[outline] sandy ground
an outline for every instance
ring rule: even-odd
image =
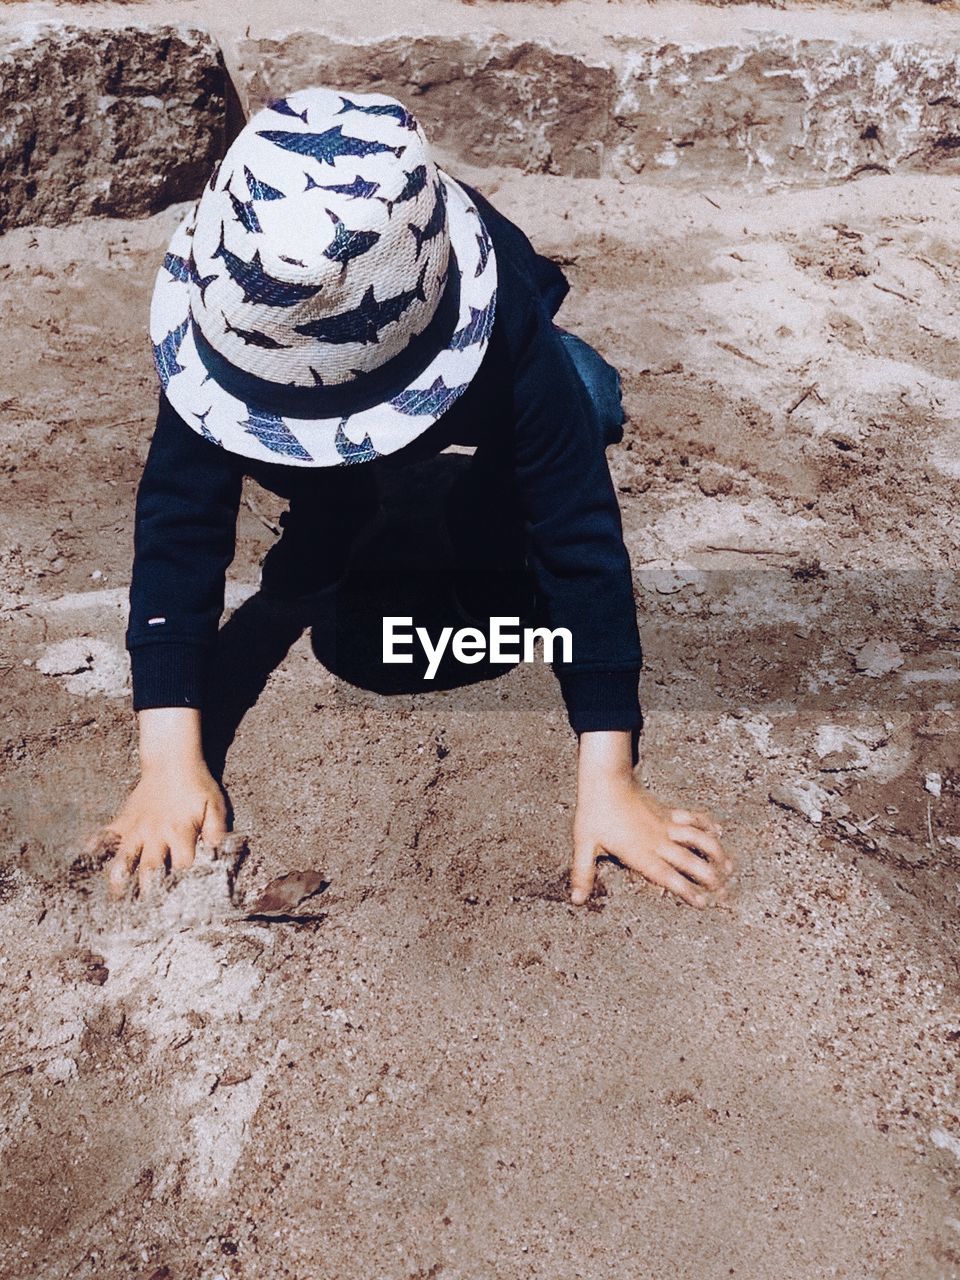
[[[550,672],[530,667],[468,689],[380,698],[332,674],[310,634],[259,647],[253,588],[278,505],[251,488],[231,574],[223,679],[250,702],[228,751],[225,778],[250,854],[206,864],[150,905],[109,905],[97,872],[77,854],[82,834],[111,813],[137,775],[122,635],[135,487],[152,426],[154,379],[144,333],[152,273],[179,210],[145,221],[12,233],[0,242],[3,681],[6,700],[0,904],[2,998],[0,1274],[7,1279],[272,1277],[318,1280],[655,1277],[901,1280],[960,1276],[960,1011],[956,585],[960,419],[956,179],[873,178],[811,193],[676,192],[460,169],[565,264],[574,288],[559,316],[623,369],[629,427],[609,459],[621,496],[646,649],[641,774],[664,799],[702,799],[719,815],[743,868],[729,904],[695,914],[607,862],[589,911],[564,902],[575,750]],[[356,592],[415,580],[415,540],[401,531],[425,517],[400,495]],[[256,896],[276,875],[311,870],[322,887],[296,911],[264,916]]]

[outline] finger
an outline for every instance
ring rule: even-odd
[[[194,861],[196,852],[197,829],[192,826],[178,828],[171,833],[169,845],[171,868],[175,870],[181,870],[191,867]]]
[[[167,853],[167,845],[163,842],[157,841],[143,847],[140,857],[138,875],[138,892],[141,897],[147,897],[159,881],[160,875]]]
[[[723,883],[723,877],[714,866],[679,844],[665,844],[660,852],[660,856],[673,867],[691,880],[713,892],[719,890]]]
[[[685,845],[703,854],[725,870],[732,869],[732,861],[719,841],[709,833],[695,826],[670,824],[665,831],[669,839],[677,844]]]
[[[707,900],[698,892],[697,887],[666,863],[661,863],[655,873],[650,876],[653,881],[669,891],[692,907],[701,908],[707,905]]]
[[[122,897],[127,891],[130,879],[140,856],[141,844],[137,842],[120,847],[108,865],[107,870],[108,883],[110,892],[113,897]]]
[[[119,833],[108,827],[102,827],[92,833],[83,846],[83,853],[88,856],[112,856],[116,854],[120,839]]]
[[[138,875],[138,881],[137,892],[140,899],[150,899],[158,887],[162,874],[162,866],[155,866],[151,864],[145,864],[141,859]]]
[[[593,889],[595,877],[596,846],[590,842],[575,843],[570,879],[571,885],[571,901],[576,905],[583,905],[588,899]]]
[[[708,814],[701,810],[673,809],[670,813],[670,822],[682,826],[693,826],[710,832],[719,838],[722,834],[722,826]]]
[[[227,834],[226,807],[208,801],[205,810],[201,826],[200,835],[206,848],[211,849],[222,841]]]

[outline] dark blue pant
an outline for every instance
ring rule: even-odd
[[[608,362],[585,340],[555,324],[563,343],[571,357],[588,392],[597,416],[597,423],[605,446],[622,441],[625,416],[622,401],[622,379],[618,370]]]

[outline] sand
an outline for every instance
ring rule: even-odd
[[[609,451],[636,579],[646,657],[641,775],[662,798],[708,804],[741,862],[738,886],[727,905],[696,914],[607,861],[590,910],[565,902],[575,749],[550,672],[528,667],[466,689],[387,697],[353,689],[331,670],[323,637],[285,636],[264,655],[251,596],[279,505],[251,487],[231,572],[223,666],[238,700],[264,686],[232,737],[224,777],[250,853],[206,862],[148,904],[109,904],[98,871],[78,853],[85,832],[112,813],[137,775],[123,641],[135,488],[152,427],[155,391],[144,327],[153,272],[180,208],[144,220],[13,231],[0,241],[2,548],[4,726],[0,1116],[0,1273],[5,1279],[262,1277],[319,1280],[630,1277],[922,1280],[960,1275],[960,1110],[956,1090],[960,1020],[956,586],[958,448],[956,178],[875,176],[815,191],[676,190],[458,166],[566,267],[573,289],[559,316],[622,369],[629,420],[624,444]],[[456,460],[441,459],[394,508],[343,616],[385,579],[416,596],[418,493],[440,487]],[[316,872],[326,886],[283,918],[247,917],[267,884],[288,872]]]

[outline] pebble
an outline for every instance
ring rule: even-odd
[[[845,802],[834,796],[816,783],[804,779],[792,782],[775,784],[769,791],[769,800],[778,806],[806,817],[812,824],[820,824],[826,811],[839,818],[850,811]]]
[[[950,1152],[959,1163],[960,1161],[960,1139],[941,1128],[936,1128],[931,1133],[931,1139],[936,1147]]]
[[[855,655],[854,662],[856,669],[868,677],[875,678],[885,675],[901,667],[905,660],[899,645],[895,641],[873,639],[864,644]]]
[[[675,594],[694,584],[697,580],[697,575],[681,570],[656,569],[645,572],[640,583],[647,590],[651,590],[658,594],[665,595]]]
[[[65,1083],[77,1074],[77,1065],[75,1059],[67,1056],[51,1059],[44,1068],[44,1074],[55,1083]]]
[[[717,465],[708,463],[701,468],[698,478],[698,486],[703,494],[710,496],[731,493],[733,486],[733,480],[730,474]]]

